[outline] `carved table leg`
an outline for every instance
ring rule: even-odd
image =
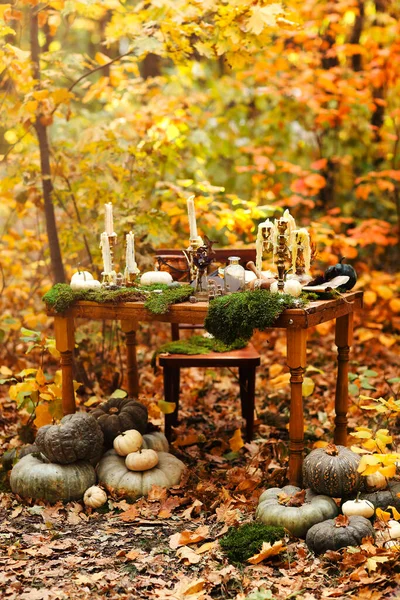
[[[289,426],[289,483],[301,487],[302,477],[302,467],[304,444],[304,426],[303,403],[302,390],[303,376],[306,365],[306,350],[307,330],[303,329],[287,329],[287,363],[290,369],[291,377],[290,381],[291,387],[290,419]]]
[[[121,327],[126,336],[127,358],[127,382],[128,396],[131,397],[137,398],[139,393],[139,381],[136,350],[136,337],[137,323],[133,321],[121,321]]]
[[[74,335],[74,323],[72,317],[66,317],[56,316],[54,321],[55,333],[56,347],[61,356],[60,361],[62,376],[62,405],[64,415],[76,412],[75,397],[73,383],[73,353],[75,344]]]
[[[336,410],[334,440],[336,444],[347,446],[347,420],[348,398],[348,368],[350,348],[352,343],[353,325],[353,313],[351,313],[336,319],[336,325],[335,342],[338,349],[338,369],[335,400],[335,412]]]

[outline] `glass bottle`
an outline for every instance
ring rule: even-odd
[[[224,271],[224,278],[225,292],[230,293],[240,291],[244,289],[245,285],[245,270],[239,263],[241,257],[232,256],[228,258],[229,264]]]

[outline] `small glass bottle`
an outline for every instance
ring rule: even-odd
[[[239,264],[240,258],[235,256],[228,257],[229,264],[224,271],[224,278],[225,292],[230,293],[240,291],[244,289],[245,285],[245,269]]]

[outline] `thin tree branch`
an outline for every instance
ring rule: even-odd
[[[85,73],[76,80],[68,89],[68,91],[72,91],[73,88],[84,79],[91,75],[92,74],[100,70],[105,69],[114,63],[120,60],[126,56],[133,54],[133,50],[130,51],[116,57],[107,63],[103,65],[100,65]]]

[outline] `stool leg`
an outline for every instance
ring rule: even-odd
[[[180,373],[180,368],[174,368],[164,367],[163,373],[164,383],[164,391],[165,401],[175,403],[176,407],[173,413],[165,415],[165,436],[169,442],[171,439],[171,428],[177,425],[178,421],[179,403]]]
[[[353,313],[352,313],[336,319],[336,329],[335,340],[338,350],[338,372],[336,388],[335,403],[335,413],[336,411],[334,439],[335,443],[341,445],[347,446],[347,420],[348,398],[348,376],[350,347],[352,343],[353,325]]]
[[[251,441],[253,436],[254,422],[255,398],[255,383],[256,367],[239,367],[239,372],[240,394],[242,415],[246,422],[246,433],[245,437],[247,442]]]

